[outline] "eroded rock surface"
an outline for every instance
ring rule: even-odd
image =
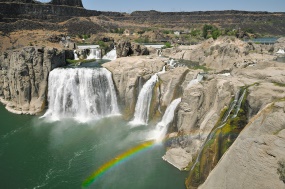
[[[279,179],[279,175],[277,174],[278,162],[285,157],[285,119],[284,115],[285,111],[285,104],[283,100],[279,102],[271,103],[250,120],[249,124],[245,128],[230,149],[226,153],[215,168],[210,174],[206,182],[198,189],[217,189],[224,188],[241,189],[245,188],[250,189],[265,189],[269,188],[284,189],[285,187],[284,183]]]
[[[22,114],[35,114],[41,112],[45,107],[46,103],[48,80],[48,76],[50,71],[55,68],[65,65],[65,51],[58,51],[57,49],[49,48],[30,47],[26,47],[20,50],[10,51],[1,54],[0,59],[0,100],[5,104],[7,109],[12,112]]]

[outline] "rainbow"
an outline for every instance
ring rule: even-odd
[[[103,165],[93,173],[86,179],[83,181],[82,186],[83,187],[87,187],[91,185],[94,181],[103,175],[109,170],[115,166],[128,159],[134,155],[138,153],[146,150],[150,148],[156,144],[155,141],[148,141],[134,147],[119,155],[113,159]]]
[[[173,139],[187,136],[192,137],[196,136],[200,136],[200,134],[190,133],[189,134],[183,133],[184,134],[172,137],[166,137],[160,141],[150,140],[152,141],[147,141],[136,146],[117,156],[111,160],[107,162],[100,167],[86,179],[83,181],[82,186],[83,187],[87,187],[89,186],[108,171],[114,167],[127,160],[135,155],[148,149],[149,149],[157,144],[167,142],[173,140]]]

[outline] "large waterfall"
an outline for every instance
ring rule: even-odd
[[[181,101],[181,98],[179,98],[174,100],[173,100],[169,106],[167,108],[165,112],[161,121],[157,124],[155,130],[149,135],[151,135],[150,138],[158,141],[162,141],[164,138],[167,131],[169,125],[173,120],[175,111],[177,107]]]
[[[117,98],[111,74],[106,68],[94,69],[89,69],[85,68],[75,69],[64,69],[60,68],[52,71],[49,76],[48,96],[49,108],[43,117],[47,117],[53,120],[58,120],[62,118],[74,118],[82,122],[85,122],[90,120],[97,119],[111,115],[119,114],[119,109],[117,103]]]
[[[134,119],[130,122],[130,124],[135,125],[146,125],[148,121],[149,115],[149,111],[152,98],[153,89],[155,85],[158,80],[158,78],[157,74],[154,74],[143,86],[139,94],[135,109]]]

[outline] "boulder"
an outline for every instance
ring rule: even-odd
[[[134,43],[130,43],[132,42],[122,40],[121,42],[120,40],[116,46],[117,54],[118,59],[120,57],[125,57],[134,55],[135,56],[145,55],[149,55],[149,53],[148,49],[144,46]]]

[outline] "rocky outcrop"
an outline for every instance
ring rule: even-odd
[[[210,174],[205,183],[198,188],[205,189],[209,189],[207,188],[216,189],[224,188],[241,189],[245,188],[252,189],[265,189],[269,188],[284,189],[285,187],[284,183],[280,180],[277,172],[278,166],[278,161],[285,157],[285,120],[284,116],[285,110],[285,104],[283,100],[268,105],[261,110],[257,115],[253,117],[232,146],[226,153],[215,168]]]
[[[188,60],[192,61],[208,67],[218,72],[225,70],[232,70],[233,68],[244,67],[255,64],[258,62],[265,62],[273,60],[275,56],[268,53],[269,48],[264,46],[244,42],[234,37],[221,37],[216,40],[209,39],[198,45],[184,47],[184,46],[176,48],[171,49],[163,50],[162,55],[171,57],[171,58]]]
[[[164,157],[165,160],[171,163],[181,170],[187,167],[190,162],[195,161],[195,158],[205,140],[220,118],[220,113],[224,108],[228,106],[231,100],[236,94],[241,83],[238,82],[234,83],[224,78],[219,76],[209,80],[207,79],[199,83],[189,86],[189,84],[196,76],[190,72],[187,76],[182,86],[183,87],[182,98],[177,114],[176,122],[174,125],[178,132],[173,138],[170,143],[170,148]],[[176,152],[179,148],[179,153],[184,154],[182,157],[177,157]]]
[[[135,43],[131,43],[130,41],[119,41],[117,45],[116,46],[117,57],[123,57],[132,56],[149,55],[149,53],[148,49],[144,46]]]
[[[45,109],[46,103],[48,80],[48,76],[50,71],[55,68],[65,65],[65,53],[66,52],[51,48],[29,47],[25,47],[22,49],[13,51],[9,51],[1,54],[0,59],[0,100],[5,104],[7,109],[12,112],[20,114],[35,114],[40,112]]]
[[[127,58],[120,58],[114,61],[107,63],[103,64],[104,68],[105,67],[113,73],[114,82],[118,92],[119,100],[118,100],[123,108],[123,114],[126,119],[130,119],[133,115],[135,108],[136,103],[140,90],[147,80],[154,74],[158,73],[159,80],[155,86],[153,94],[153,98],[150,110],[150,120],[155,121],[162,116],[168,105],[175,99],[181,96],[181,92],[182,90],[181,85],[184,81],[189,69],[185,67],[182,67],[169,70],[163,73],[161,71],[167,60],[166,58],[151,59],[147,57],[129,57]]]
[[[113,75],[113,79],[118,92],[118,100],[124,108],[123,112],[126,119],[130,119],[133,115],[139,90],[139,85],[143,85],[152,75],[162,70],[164,63],[163,59],[159,60],[151,59],[146,58],[148,57],[130,57],[126,58],[119,58],[111,62],[103,64],[104,67],[111,71]],[[138,83],[141,82],[141,84]]]

